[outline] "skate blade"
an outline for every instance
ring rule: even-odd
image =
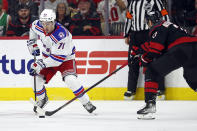
[[[165,100],[165,95],[159,95],[161,96],[157,96],[156,99],[157,101],[161,101]]]
[[[135,95],[134,95],[130,97],[124,96],[124,100],[134,100]]]
[[[30,98],[30,103],[31,103],[38,108],[36,109],[37,113],[36,114],[40,116],[45,116],[45,111],[39,107],[33,99],[34,98]]]
[[[147,113],[149,114],[145,114],[139,115],[139,113],[137,119],[144,120],[154,120],[155,118],[154,113]]]

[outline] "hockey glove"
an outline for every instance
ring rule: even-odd
[[[132,46],[131,52],[129,58],[128,62],[129,64],[130,65],[135,62],[137,61],[135,60],[139,61],[139,54],[141,53],[140,48],[136,46]]]
[[[30,75],[33,76],[40,73],[40,71],[44,68],[46,68],[45,64],[44,64],[42,59],[37,60],[34,64],[33,62],[29,71]]]
[[[37,44],[36,44],[34,39],[30,40],[29,41],[28,39],[27,44],[30,54],[32,54],[34,56],[39,56],[40,54],[40,50]]]
[[[140,56],[140,60],[139,65],[145,67],[147,67],[148,63],[152,62],[152,59],[147,56],[147,53],[144,53],[144,54]]]

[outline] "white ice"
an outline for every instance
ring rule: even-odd
[[[95,114],[88,114],[86,110],[82,106],[79,101],[75,101],[64,108],[52,116],[44,118],[38,118],[33,112],[31,103],[27,101],[0,101],[0,131],[197,131],[197,101],[161,101],[157,102],[157,111],[155,120],[138,120],[137,118],[136,111],[142,107],[143,107],[144,103],[143,101],[92,101],[97,107]],[[65,103],[65,101],[50,101],[45,109],[49,111],[55,109]]]

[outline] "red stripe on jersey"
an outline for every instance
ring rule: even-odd
[[[161,52],[154,49],[149,48],[149,50],[148,51],[152,53],[161,54]]]
[[[66,60],[64,59],[66,58],[62,57],[55,55],[51,55],[54,57],[61,60]]]
[[[197,42],[197,37],[182,37],[178,39],[173,42],[174,43],[169,44],[168,49],[169,49],[177,45],[186,43],[191,42]]]
[[[137,50],[140,48],[136,46],[132,46],[132,49],[136,51]]]
[[[156,42],[150,42],[149,47],[151,47],[152,48],[160,51],[164,49],[164,45],[161,44]]]
[[[150,43],[146,42],[145,43],[141,45],[141,47],[144,51],[148,52],[149,44]]]
[[[33,47],[37,47],[39,45],[35,44],[34,43]]]

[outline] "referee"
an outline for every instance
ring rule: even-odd
[[[140,54],[140,45],[148,41],[148,36],[149,28],[145,21],[145,9],[148,10],[157,10],[161,11],[164,20],[169,20],[168,13],[166,9],[165,9],[161,0],[127,0],[128,4],[127,8],[125,25],[124,30],[125,44],[129,45],[128,56],[129,68],[128,77],[128,81],[127,90],[124,94],[124,98],[127,99],[134,99],[135,93],[136,95],[137,84],[139,73],[139,67],[140,69],[139,62],[139,58],[133,57],[136,55]],[[164,82],[164,78],[159,78],[159,85],[158,94],[160,97],[164,97],[160,99],[165,99],[164,91],[165,93]]]

